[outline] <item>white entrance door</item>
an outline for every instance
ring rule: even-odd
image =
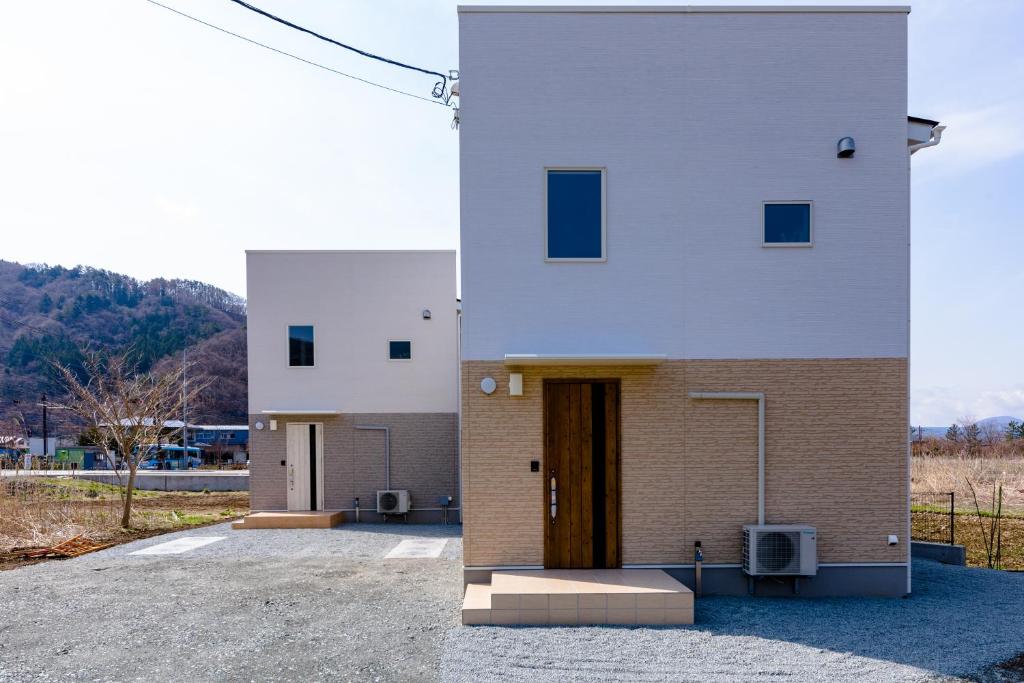
[[[287,500],[288,510],[297,511],[323,510],[323,464],[322,425],[317,423],[288,423],[286,437],[287,461]]]

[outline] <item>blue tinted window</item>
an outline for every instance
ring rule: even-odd
[[[314,366],[314,330],[313,326],[304,326],[294,325],[288,327],[289,343],[289,366]]]
[[[811,240],[811,208],[810,203],[783,203],[775,204],[769,203],[764,205],[764,244],[809,244]]]
[[[411,359],[411,341],[389,341],[389,358],[393,360],[402,360]]]
[[[549,170],[547,174],[547,257],[554,259],[564,258],[569,259],[602,258],[602,172],[598,170],[575,171]]]

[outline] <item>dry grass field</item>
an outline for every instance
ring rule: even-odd
[[[994,486],[1003,485],[1001,533],[1001,566],[1005,569],[1024,570],[1024,456],[973,456],[962,453],[955,455],[917,455],[912,458],[912,489],[915,494],[954,492],[955,496],[956,522],[955,527],[956,543],[966,545],[969,565],[987,566],[987,550],[985,540],[990,528]],[[948,502],[940,496],[925,499],[916,496],[913,511],[914,538],[944,538],[949,529]],[[983,516],[979,517],[971,489],[972,484]]]
[[[123,529],[119,526],[122,507],[120,487],[78,479],[32,478],[0,479],[0,570],[26,563],[20,556],[24,549],[47,547],[81,534],[94,541],[105,543],[121,543],[151,535],[233,519],[248,513],[249,492],[210,492],[206,493],[135,491],[131,529]]]
[[[957,509],[974,512],[974,503],[968,481],[973,484],[977,492],[979,505],[984,510],[991,508],[993,483],[1001,483],[1003,487],[1003,502],[1004,512],[1024,514],[1024,457],[985,457],[962,454],[950,456],[916,456],[911,459],[912,491],[917,492],[956,492]]]

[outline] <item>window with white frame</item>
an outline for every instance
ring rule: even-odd
[[[763,246],[812,246],[812,203],[808,201],[764,201],[763,206]]]
[[[411,341],[405,340],[391,340],[389,343],[389,360],[411,360]]]
[[[289,356],[289,367],[312,367],[314,363],[314,327],[310,325],[288,325]]]
[[[546,168],[545,172],[546,214],[546,261],[603,261],[606,257],[605,171],[600,168]]]

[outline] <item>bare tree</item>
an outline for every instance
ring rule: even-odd
[[[962,437],[962,431],[960,427],[957,423],[953,423],[946,431],[945,435],[945,439],[952,444],[958,444]]]
[[[989,447],[994,446],[1003,440],[1005,431],[993,422],[987,422],[979,426],[979,433],[982,445]]]
[[[94,351],[86,352],[83,365],[86,377],[82,379],[69,367],[57,364],[57,368],[70,396],[66,406],[89,424],[88,434],[98,435],[94,444],[106,450],[107,442],[113,442],[128,472],[125,484],[115,461],[111,465],[123,488],[123,508],[121,527],[129,528],[133,494],[138,466],[150,456],[148,446],[158,443],[167,421],[181,418],[184,405],[194,402],[196,397],[207,385],[207,381],[191,379],[186,387],[184,380],[187,367],[184,363],[158,373],[137,373],[131,349],[123,354],[106,356]]]

